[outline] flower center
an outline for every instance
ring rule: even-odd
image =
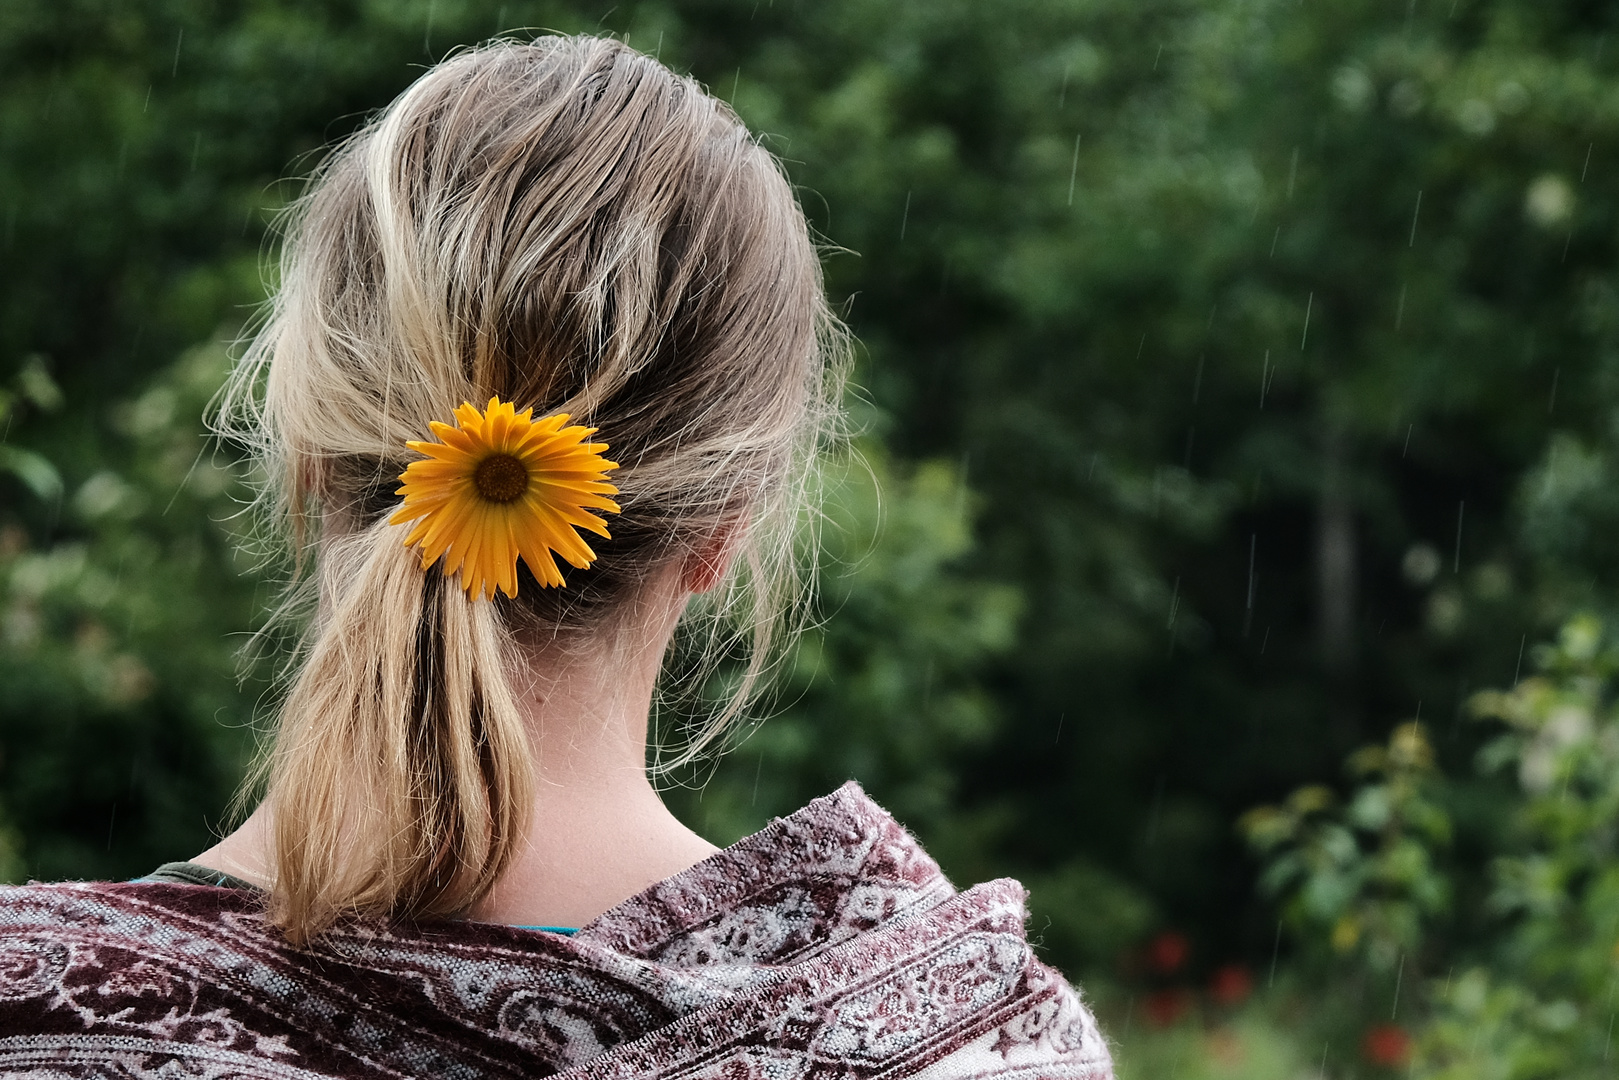
[[[481,495],[492,501],[500,503],[511,503],[524,494],[529,484],[529,473],[525,466],[515,457],[505,454],[496,454],[485,459],[477,466],[473,478],[474,484]]]

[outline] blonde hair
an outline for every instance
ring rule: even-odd
[[[737,693],[698,730],[686,756],[715,739],[757,688],[783,616],[800,593],[793,539],[817,449],[835,419],[843,352],[804,217],[775,159],[755,142],[729,108],[651,59],[609,39],[551,37],[468,50],[432,68],[325,162],[289,220],[278,292],[224,395],[225,426],[264,461],[271,501],[298,550],[315,549],[322,604],[258,777],[276,814],[270,918],[300,944],[348,915],[445,916],[464,911],[486,893],[508,864],[526,829],[533,784],[526,734],[508,680],[515,627],[589,631],[603,625],[661,566],[706,550],[720,530],[735,529],[742,547],[708,612],[752,641]],[[566,410],[610,442],[622,508],[590,569],[570,571],[565,589],[542,589],[524,570],[516,600],[472,601],[435,566],[425,573],[387,518],[411,440],[462,403],[497,395],[539,415]]]

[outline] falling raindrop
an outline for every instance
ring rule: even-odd
[[[1309,325],[1311,314],[1313,307],[1313,291],[1308,296],[1301,337],[1300,352],[1304,350],[1307,339]]]
[[[1280,940],[1283,925],[1282,920],[1278,919],[1273,945],[1273,955],[1269,973],[1268,988],[1273,988],[1276,974]]]
[[[1070,178],[1067,197],[1067,205],[1072,205],[1077,173],[1077,162],[1081,143],[1082,133],[1078,133],[1075,138],[1072,157]]]
[[[1256,583],[1255,565],[1256,557],[1257,533],[1251,534],[1246,599],[1243,634],[1245,640],[1250,635],[1255,595]]]
[[[1294,192],[1299,161],[1299,148],[1295,146],[1292,150],[1286,193],[1287,200],[1291,201]]]
[[[1604,1064],[1608,1061],[1611,1052],[1612,1038],[1615,1015],[1613,1005],[1615,990],[1619,988],[1619,979],[1610,979],[1610,990],[1607,1003],[1610,1010],[1610,1018],[1604,1052]]]
[[[1403,980],[1403,976],[1404,956],[1401,954],[1398,967],[1390,1018],[1391,1022],[1396,1019],[1400,993]]]
[[[1418,223],[1423,192],[1420,189],[1417,193],[1414,211],[1408,241],[1408,248],[1414,247],[1414,241]]]
[[[1465,501],[1459,501],[1458,508],[1455,548],[1453,564],[1453,573],[1459,573],[1459,563],[1462,539],[1463,516],[1465,507]]]
[[[1168,620],[1167,619],[1168,641],[1166,656],[1172,658],[1177,640],[1177,628],[1176,624],[1178,615],[1180,577],[1176,576]]]
[[[1593,150],[1594,150],[1594,143],[1588,144],[1588,149],[1580,177],[1580,184],[1584,183],[1589,167]]]
[[[171,79],[176,77],[183,41],[184,30],[182,26],[178,32],[176,45],[171,70]]]
[[[899,238],[902,242],[905,236],[908,221],[908,215],[912,194],[912,190],[907,190],[899,235]]]

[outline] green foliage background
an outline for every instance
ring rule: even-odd
[[[819,626],[788,667],[776,715],[671,799],[720,843],[854,776],[913,827],[959,881],[1013,873],[1032,886],[1036,931],[1052,958],[1094,988],[1130,1071],[1245,1076],[1386,1072],[1363,1036],[1380,1017],[1414,1035],[1409,1066],[1448,1076],[1601,1075],[1613,988],[1611,751],[1580,759],[1577,813],[1547,795],[1529,761],[1606,742],[1543,702],[1571,694],[1590,717],[1606,716],[1603,618],[1615,605],[1619,343],[1619,53],[1607,42],[1619,12],[1574,0],[1145,0],[690,0],[679,2],[13,0],[0,8],[0,866],[10,878],[128,876],[205,847],[251,750],[271,671],[237,657],[274,591],[274,570],[240,549],[247,478],[199,422],[263,286],[272,221],[322,152],[449,50],[522,27],[617,34],[711,86],[785,159],[828,254],[829,284],[861,342],[860,454],[832,479]],[[1260,983],[1246,1005],[1204,988],[1232,964]],[[1165,967],[1145,945],[1164,931],[1185,935],[1191,958]],[[1486,1016],[1496,1051],[1469,1050]]]

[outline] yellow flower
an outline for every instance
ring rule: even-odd
[[[608,445],[584,441],[598,429],[564,425],[570,417],[562,412],[533,422],[531,408],[517,414],[513,405],[492,397],[483,413],[467,402],[454,412],[458,427],[434,421],[430,426],[439,442],[411,441],[405,445],[427,458],[410,464],[400,477],[403,505],[390,519],[390,524],[417,521],[404,543],[420,547],[424,571],[441,556],[446,577],[460,571],[467,594],[492,597],[497,588],[511,598],[517,594],[516,560],[520,556],[543,586],[564,586],[553,552],[577,568],[587,568],[597,556],[575,529],[610,536],[605,522],[590,509],[618,513],[620,507],[607,497],[618,491],[604,476],[619,465],[600,456]]]

